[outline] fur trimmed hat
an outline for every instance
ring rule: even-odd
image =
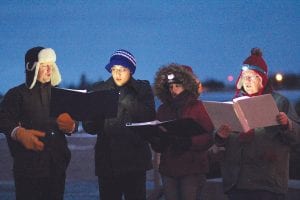
[[[30,89],[32,89],[35,85],[37,78],[40,65],[40,63],[47,62],[53,62],[53,66],[51,78],[51,85],[54,86],[58,85],[61,81],[61,76],[58,68],[55,62],[56,62],[56,55],[54,50],[50,48],[38,47],[33,47],[26,52],[25,57],[25,62],[26,82],[26,86]]]
[[[256,72],[262,79],[262,85],[264,89],[267,84],[268,80],[268,67],[262,56],[263,55],[261,50],[258,48],[252,48],[251,51],[251,55],[245,59],[242,66],[240,75],[239,76],[236,83],[236,87],[239,91],[242,88],[243,84],[241,77],[243,71],[250,70],[252,70]]]
[[[126,50],[122,49],[118,49],[120,50],[115,51],[110,58],[110,59],[109,63],[105,67],[107,71],[111,73],[111,68],[115,65],[120,65],[129,69],[132,75],[133,73],[134,75],[136,68],[136,62],[135,58],[131,53]]]
[[[154,92],[155,94],[163,103],[171,101],[172,97],[169,91],[169,84],[175,83],[179,83],[183,85],[184,89],[189,92],[197,98],[200,94],[198,90],[200,82],[192,71],[190,67],[186,67],[185,65],[175,64],[177,63],[170,63],[172,64],[164,65],[159,68],[159,69],[156,74],[154,82]]]

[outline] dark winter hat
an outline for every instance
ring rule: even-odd
[[[182,76],[181,78],[180,75],[177,74],[177,75],[174,73],[170,73],[166,75],[167,80],[166,82],[166,86],[170,85],[171,84],[182,84],[183,82]]]
[[[29,89],[33,88],[36,82],[39,69],[40,65],[40,63],[47,62],[53,62],[53,66],[51,80],[51,85],[55,86],[59,84],[61,81],[61,76],[58,68],[55,62],[56,62],[56,55],[53,49],[49,48],[39,47],[33,47],[26,52],[25,57],[25,63],[26,81],[26,85]]]
[[[118,49],[120,50],[115,51],[110,58],[110,60],[108,64],[106,66],[107,71],[111,73],[111,68],[115,65],[120,65],[129,69],[131,73],[131,74],[135,74],[134,73],[136,69],[136,61],[134,56],[129,52],[123,49]]]
[[[252,48],[251,50],[251,54],[243,63],[242,67],[241,72],[237,81],[236,85],[237,89],[241,89],[243,84],[242,81],[241,76],[243,71],[250,70],[252,70],[258,73],[258,74],[262,79],[262,83],[263,87],[265,87],[267,83],[268,79],[268,67],[264,60],[262,56],[262,51],[258,48]]]

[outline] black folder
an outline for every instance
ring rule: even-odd
[[[161,121],[163,122],[156,120],[147,122],[135,123],[127,123],[126,125],[127,127],[132,129],[136,132],[140,134],[144,134],[150,136],[152,136],[151,135],[160,137],[167,136],[189,137],[196,135],[199,135],[204,133],[207,132],[202,126],[193,119],[191,118],[180,118],[182,119],[178,119],[167,121]]]
[[[117,116],[118,104],[118,100],[119,96],[117,90],[107,90],[88,92],[84,92],[73,90],[58,88],[52,88],[51,93],[51,103],[50,114],[52,117],[56,117],[60,114],[65,112],[70,114],[72,118],[78,121],[84,121],[93,120],[101,118],[111,118]]]

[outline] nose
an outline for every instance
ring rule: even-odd
[[[52,65],[51,64],[47,64],[47,70],[46,68],[47,72],[50,72],[52,69]]]

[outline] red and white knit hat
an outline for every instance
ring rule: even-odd
[[[241,77],[242,73],[247,70],[252,70],[256,72],[262,79],[262,85],[264,89],[267,84],[268,80],[268,67],[262,56],[262,51],[258,48],[252,48],[251,51],[251,55],[248,57],[246,59],[243,63],[241,70],[241,72],[237,80],[236,84],[236,88],[239,90],[242,88],[243,84]]]

